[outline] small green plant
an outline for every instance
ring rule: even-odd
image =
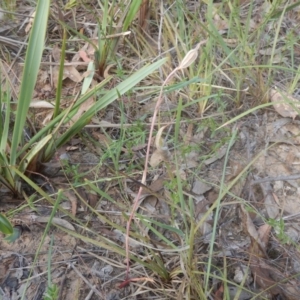
[[[113,0],[109,8],[109,2],[104,0],[104,6],[99,2],[102,8],[103,14],[101,20],[98,25],[98,46],[95,50],[95,67],[101,77],[103,77],[110,60],[114,59],[115,52],[121,36],[121,32],[127,31],[140,7],[142,2],[141,0],[132,1],[128,9],[124,7],[120,6],[120,10],[123,11],[120,16],[118,24],[114,24],[114,9],[113,9],[116,4],[116,0]],[[119,37],[115,37],[114,40],[106,37],[113,34],[120,34]]]
[[[273,219],[269,219],[267,223],[273,227],[277,237],[282,244],[290,244],[292,241],[287,235],[285,232],[285,226],[284,221],[281,217],[279,220]]]
[[[69,161],[64,161],[63,164],[63,168],[66,175],[72,177],[72,180],[73,186],[77,186],[80,182],[80,178],[84,175],[80,174],[79,170],[80,164],[70,164]]]
[[[53,284],[49,285],[51,286],[48,285],[47,289],[44,295],[43,300],[57,300],[59,295],[59,290],[57,285]]]
[[[56,284],[52,284],[51,279],[51,261],[52,253],[53,241],[54,239],[52,235],[50,246],[49,248],[48,263],[48,283],[47,288],[44,294],[43,300],[57,300],[59,295],[59,289],[57,285]]]

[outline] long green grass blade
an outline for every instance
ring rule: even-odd
[[[5,153],[0,152],[0,182],[1,182],[7,187],[14,192],[15,192],[13,187],[15,186],[15,181],[10,169],[9,166],[6,155]]]
[[[65,55],[66,45],[66,29],[64,29],[62,45],[61,51],[61,55],[60,62],[58,79],[57,86],[56,95],[55,106],[53,114],[53,118],[57,117],[57,116],[59,113],[60,107],[60,103],[62,91],[62,87],[64,68]]]
[[[141,5],[142,0],[132,0],[131,3],[129,10],[124,21],[123,27],[123,31],[126,31],[130,25],[131,23],[134,19]]]
[[[5,107],[5,114],[4,112],[5,118],[3,123],[2,120],[3,116],[2,113],[3,113],[1,109],[1,117],[0,115],[1,121],[1,129],[0,152],[6,159],[7,160],[6,152],[8,140],[9,127],[10,117],[10,91],[8,88],[7,91],[5,94],[1,95],[1,91],[0,90],[0,95],[1,101],[0,105]],[[1,98],[3,97],[4,99]]]
[[[50,0],[39,0],[37,6],[35,18],[29,40],[26,56],[19,97],[15,122],[12,141],[10,161],[11,165],[15,165],[17,157],[17,149],[21,138],[27,115],[27,114],[32,97],[36,81],[44,47],[44,42],[50,5]]]
[[[25,172],[27,168],[27,167],[35,156],[39,154],[41,150],[45,147],[45,145],[49,143],[52,138],[52,135],[50,134],[46,136],[33,147],[25,156],[22,160],[20,164],[19,169],[21,172]]]
[[[9,221],[8,220],[4,215],[0,214],[0,232],[3,232],[5,234],[12,234],[13,232],[13,228]]]

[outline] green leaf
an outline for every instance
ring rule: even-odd
[[[6,241],[10,243],[12,243],[16,241],[21,235],[22,233],[22,229],[18,226],[19,227],[14,227],[13,229],[13,233],[6,237],[5,238]]]
[[[4,97],[3,98],[5,99],[1,99],[0,103],[1,107],[1,114],[0,118],[3,118],[4,114],[5,116],[4,122],[3,124],[1,119],[1,130],[0,149],[0,153],[5,154],[8,141],[9,126],[10,118],[10,98],[11,96],[9,86],[6,93],[1,94],[2,92],[1,90],[0,93],[0,98]],[[2,112],[2,107],[5,107],[5,113],[3,110]]]
[[[130,25],[131,23],[134,19],[141,5],[142,0],[132,0],[131,3],[130,7],[123,24],[123,31],[126,31]]]
[[[42,149],[49,143],[52,138],[52,134],[49,134],[42,139],[36,144],[34,146],[25,156],[22,160],[20,164],[19,169],[21,172],[25,172],[27,168],[27,167],[35,156],[39,154]]]
[[[8,220],[4,215],[0,214],[0,231],[4,233],[5,234],[12,234],[13,232],[13,228],[11,224]]]
[[[34,19],[33,26],[30,35],[26,56],[20,91],[13,133],[10,158],[10,164],[15,166],[17,159],[17,151],[23,131],[29,107],[31,101],[39,69],[44,47],[44,42],[46,31],[50,5],[50,0],[39,0],[37,5],[35,18]]]
[[[85,78],[82,85],[81,95],[85,94],[88,90],[90,86],[94,76],[95,70],[95,66],[93,61],[90,61],[88,65],[87,72],[90,72]]]

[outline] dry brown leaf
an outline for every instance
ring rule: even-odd
[[[151,162],[149,162],[152,167],[157,167],[161,162],[165,161],[165,162],[169,160],[169,153],[168,149],[156,149],[151,156],[150,161]]]
[[[64,195],[67,197],[71,204],[71,213],[74,217],[76,216],[77,206],[77,198],[74,193],[75,192],[69,191],[64,191]]]
[[[26,27],[25,26],[25,30],[26,34],[28,34],[33,24],[34,19],[36,12],[35,10],[30,16],[29,19],[29,21]]]
[[[162,138],[162,135],[163,131],[168,125],[161,127],[158,131],[155,138],[155,145],[156,149],[151,156],[150,161],[151,162],[149,162],[152,167],[156,167],[157,166],[163,161],[167,161],[169,160],[169,156],[170,154],[168,149],[165,145],[164,147],[164,142]]]
[[[143,143],[145,144],[140,144],[132,147],[131,150],[134,152],[139,151],[146,148],[147,147],[147,143]]]
[[[258,232],[255,227],[249,214],[243,206],[240,207],[244,215],[243,217],[244,227],[247,231],[250,236],[251,240],[251,245],[249,250],[250,254],[249,265],[255,281],[258,286],[269,291],[272,295],[276,295],[281,293],[281,289],[277,284],[278,280],[274,280],[274,275],[276,274],[280,275],[280,272],[276,269],[266,264],[262,257],[267,257],[266,252],[266,248],[269,237],[269,233],[271,229],[269,225],[264,225],[260,227]]]
[[[241,206],[241,210],[243,213],[243,217],[244,229],[246,230],[250,237],[251,238],[253,251],[251,252],[255,251],[255,253],[254,254],[258,256],[267,256],[265,255],[266,251],[266,246],[261,240],[258,232],[249,214],[246,210],[242,204]]]
[[[83,76],[81,76],[74,66],[66,66],[64,67],[63,76],[63,80],[67,78],[69,78],[73,81],[77,83],[81,82],[83,80]],[[55,66],[53,67],[53,71],[52,73],[54,86],[57,87],[58,83],[59,73],[59,66]]]
[[[152,191],[156,193],[157,192],[158,192],[163,189],[163,188],[165,184],[166,179],[165,176],[161,176],[159,177],[155,180],[153,181],[149,187],[151,190]]]
[[[83,80],[83,76],[78,72],[76,68],[76,64],[73,65],[65,66],[64,65],[63,76],[63,80],[67,78],[68,78],[77,83],[81,82]],[[61,52],[58,46],[54,46],[52,52],[52,56],[55,62],[59,63],[60,61]],[[58,66],[54,66],[53,69],[52,73],[53,79],[54,86],[57,87],[59,75],[59,71],[60,67]]]
[[[295,110],[290,104],[286,103],[276,103],[278,102],[282,102],[287,100],[293,103],[297,109],[300,109],[299,101],[297,99],[286,93],[275,89],[271,89],[270,94],[270,100],[274,103],[273,106],[278,114],[279,114],[284,117],[290,117],[294,120],[298,114]]]
[[[223,284],[221,284],[217,291],[216,291],[214,296],[214,300],[222,300],[223,298],[224,288]]]
[[[273,268],[272,268],[265,263],[264,260],[253,255],[250,258],[250,267],[252,274],[253,272],[254,279],[257,285],[263,289],[268,289],[269,292],[273,295],[281,294],[281,290],[276,281],[275,282],[271,276],[271,274],[278,272],[279,271]]]
[[[184,169],[185,168],[181,168],[177,169],[176,167],[173,167],[172,174],[173,174],[177,177],[183,180],[184,181],[188,180],[187,179],[187,175]]]
[[[279,208],[275,200],[274,201],[273,193],[268,193],[265,198],[264,200],[264,204],[267,211],[268,217],[274,219],[276,219],[278,217],[279,213]]]
[[[78,53],[80,57],[84,62],[88,62],[92,61],[88,56],[86,52],[83,50],[79,50]]]
[[[147,197],[143,202],[140,207],[140,208],[144,208],[147,212],[153,214],[156,210],[156,206],[158,202],[157,197],[151,195]]]
[[[43,122],[42,123],[44,126],[49,122],[52,120],[53,112],[53,110],[50,111],[52,112],[47,113],[45,117],[43,118]]]
[[[291,280],[287,282],[285,282],[288,276],[287,274],[281,272],[276,268],[268,265],[264,259],[256,257],[253,254],[250,258],[250,268],[254,278],[256,284],[264,290],[268,290],[272,295],[280,295],[283,297],[280,299],[298,300],[300,291],[298,287],[300,283],[295,280]]]
[[[208,215],[207,216],[207,212],[209,208],[209,204],[207,200],[203,197],[201,198],[203,199],[200,198],[196,200],[196,207],[195,216],[197,221],[199,221],[205,218],[205,222],[204,220],[199,228],[199,229],[203,237],[203,242],[208,244],[211,241],[213,229],[212,223],[213,225],[213,219],[214,217],[212,212]]]
[[[88,99],[82,104],[78,110],[78,112],[72,117],[71,122],[74,123],[80,118],[82,114],[86,112],[94,103],[95,102],[94,97],[91,97]]]
[[[205,183],[199,180],[195,180],[193,184],[192,192],[198,195],[202,195],[208,191],[212,189],[212,187]]]
[[[258,234],[264,248],[266,249],[267,246],[269,242],[270,234],[272,228],[269,224],[265,224],[261,226],[260,226],[258,230]]]
[[[71,126],[73,122],[74,124],[82,115],[84,113],[95,103],[95,97],[90,97],[84,102],[82,104],[79,108],[77,112],[72,118],[70,122],[70,124]],[[95,83],[92,83],[92,87],[93,85]]]
[[[95,72],[92,70],[88,70],[86,71],[82,74],[82,78],[85,78],[89,76],[90,75],[92,75],[90,74]]]
[[[187,154],[185,158],[184,163],[182,163],[181,168],[183,170],[185,170],[191,168],[197,167],[199,164],[199,152],[197,151],[191,151],[191,152]]]
[[[56,44],[53,48],[51,53],[53,58],[55,62],[59,63],[60,62],[60,58],[61,52],[58,46]]]
[[[43,100],[39,100],[37,101],[33,101],[30,103],[30,107],[35,108],[49,108],[53,109],[54,107],[55,106],[51,103]]]
[[[88,191],[87,194],[87,199],[89,204],[92,208],[96,208],[97,205],[99,200],[99,196],[93,191]]]
[[[204,215],[208,209],[208,205],[209,206],[211,202],[210,202],[202,195],[200,196],[194,196],[195,202],[195,216],[197,219],[197,220],[199,219],[198,215],[200,214]]]
[[[279,208],[274,198],[273,188],[269,182],[263,182],[259,184],[263,192],[264,198],[264,204],[269,218],[276,219],[279,214]],[[257,180],[258,177],[253,177]]]
[[[115,66],[115,64],[111,64],[107,66],[104,71],[103,76],[106,80],[110,75],[109,74],[110,69],[114,66]]]
[[[65,78],[67,77],[71,79],[73,81],[77,83],[82,81],[83,78],[74,66],[66,66],[65,65],[63,74]]]

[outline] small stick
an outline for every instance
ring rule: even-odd
[[[296,174],[292,175],[285,176],[271,177],[267,177],[258,179],[251,182],[251,185],[259,184],[261,183],[273,181],[284,181],[295,180],[300,179],[300,174]]]

